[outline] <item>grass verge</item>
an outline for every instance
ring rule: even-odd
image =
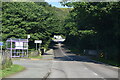
[[[96,61],[102,62],[110,65],[116,66],[120,68],[120,64],[117,62],[110,60],[109,60],[102,58],[90,58]]]
[[[25,68],[25,67],[18,65],[14,64],[9,68],[7,68],[3,70],[0,70],[0,77],[3,78],[16,73],[24,70]]]
[[[111,61],[113,60],[109,60],[102,58],[97,58],[99,57],[95,58],[97,57],[91,57],[91,59],[97,61],[102,62],[106,64],[107,64],[118,67],[120,68],[120,63],[119,62]],[[81,52],[79,52],[81,51],[75,48],[76,47],[68,46],[64,46],[71,51],[73,53],[77,55],[86,56],[86,55]]]

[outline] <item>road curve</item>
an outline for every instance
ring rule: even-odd
[[[48,78],[48,79],[52,78],[51,79],[59,78],[72,79],[77,79],[92,80],[118,80],[118,68],[108,65],[107,65],[93,61],[94,60],[91,60],[88,58],[84,56],[77,56],[73,54],[68,50],[62,47],[61,48],[61,44],[58,44],[54,46],[54,60],[52,66],[51,73]]]

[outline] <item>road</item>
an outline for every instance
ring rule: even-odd
[[[108,65],[98,62],[92,60],[85,56],[78,56],[70,52],[70,50],[66,49],[63,45],[59,44],[56,44],[53,48],[53,50],[49,50],[47,55],[43,55],[43,58],[39,60],[33,59],[22,59],[13,61],[14,64],[18,64],[23,66],[26,67],[26,70],[23,71],[7,77],[4,79],[2,80],[42,80],[58,80],[62,78],[64,80],[97,80],[118,80],[118,68]],[[54,60],[53,58],[54,56]]]
[[[60,78],[65,78],[65,80],[68,79],[72,79],[74,78],[76,80],[76,79],[80,80],[78,79],[83,80],[81,79],[86,80],[119,80],[117,79],[118,77],[118,68],[108,65],[98,62],[92,60],[85,56],[77,56],[74,54],[73,54],[68,50],[63,47],[61,47],[61,44],[58,44],[54,46],[54,59],[52,64],[51,73],[48,78],[48,79],[53,78],[51,79]]]
[[[26,69],[24,71],[20,72],[17,73],[12,75],[8,76],[4,79],[2,80],[35,80],[33,79],[37,80],[41,80],[39,79],[42,78],[46,77],[49,72],[50,68],[51,70],[51,66],[53,59],[53,50],[50,50],[46,52],[46,55],[43,55],[41,59],[33,59],[35,58],[31,59],[33,58],[30,59],[22,58],[19,60],[20,59],[16,60],[13,60],[13,63],[16,64],[24,66]]]

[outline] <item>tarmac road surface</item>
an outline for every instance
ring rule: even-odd
[[[80,80],[84,79],[82,80],[95,80],[93,79],[98,80],[118,80],[118,69],[119,68],[115,67],[101,63],[94,61],[85,56],[78,56],[74,54],[73,54],[68,50],[63,47],[60,46],[63,44],[58,44],[54,46],[54,59],[51,70],[51,74],[49,75],[48,79],[55,79],[60,78],[64,79],[62,78],[69,79],[73,79],[77,80],[76,79]]]

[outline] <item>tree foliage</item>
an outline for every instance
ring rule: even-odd
[[[43,40],[43,45],[48,41],[53,34],[57,32],[58,33],[62,33],[63,31],[64,19],[65,15],[62,15],[60,18],[61,13],[58,12],[62,12],[62,14],[67,14],[65,12],[60,9],[53,7],[51,7],[48,3],[44,2],[36,2],[38,3],[32,2],[3,2],[2,11],[2,29],[3,31],[2,38],[5,42],[8,38],[27,38],[28,33],[30,36],[31,34],[30,42],[34,43],[34,40]]]
[[[65,26],[65,27],[70,30],[66,32],[70,33],[72,32],[73,33],[68,35],[69,39],[69,40],[67,39],[66,43],[73,43],[70,45],[74,46],[78,46],[76,47],[81,50],[82,49],[94,49],[106,51],[104,52],[108,54],[108,58],[116,60],[119,52],[119,48],[118,50],[119,45],[120,27],[119,29],[120,23],[119,25],[120,21],[119,19],[120,15],[119,11],[120,6],[120,2],[68,2],[65,0],[61,3],[64,5],[71,6],[73,7],[73,9],[70,13],[70,16],[66,25]],[[77,31],[73,28],[76,28],[78,30],[76,34],[74,36],[73,34]],[[73,37],[76,37],[76,39],[74,38]],[[71,36],[72,35],[72,38]]]

